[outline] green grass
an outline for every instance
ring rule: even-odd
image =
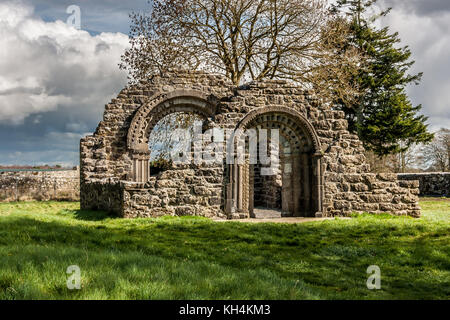
[[[340,219],[294,225],[290,224],[247,224],[235,222],[213,222],[207,219],[193,217],[128,220],[109,218],[103,213],[80,211],[78,203],[37,202],[0,204],[0,299],[450,299],[450,200],[422,199],[423,217],[419,219],[401,217],[364,215],[350,220]],[[69,290],[66,285],[67,277],[66,270],[69,265],[79,265],[82,276],[82,290]],[[366,286],[366,270],[371,264],[381,267],[381,290],[368,290]]]

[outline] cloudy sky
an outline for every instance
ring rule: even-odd
[[[81,137],[94,131],[102,116],[104,105],[126,85],[126,75],[117,68],[120,56],[128,44],[127,35],[129,28],[128,13],[133,10],[144,10],[150,8],[146,0],[123,1],[119,0],[0,0],[0,164],[53,164],[78,165],[78,145]],[[391,26],[391,31],[398,31],[403,42],[411,47],[416,64],[413,71],[424,71],[422,85],[409,88],[409,94],[415,104],[423,104],[423,113],[428,116],[431,130],[450,126],[450,0],[380,0],[395,9],[383,22]],[[69,16],[66,11],[70,5],[78,5],[81,9],[81,31],[66,23]]]

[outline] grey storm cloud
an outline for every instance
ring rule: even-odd
[[[129,0],[125,1],[97,0],[94,1],[90,0],[33,0],[36,11],[40,16],[47,20],[61,19],[65,21],[67,18],[66,9],[71,5],[75,5],[80,6],[82,18],[81,24],[82,28],[95,33],[109,31],[129,33],[129,14],[133,11],[146,11],[151,10],[151,5],[148,0]]]
[[[407,12],[415,14],[419,16],[423,16],[443,14],[443,13],[450,12],[450,0],[386,0],[386,4],[390,7],[397,8]]]
[[[450,54],[450,0],[387,0],[380,3],[385,7],[392,7],[391,13],[383,20],[383,24],[389,26],[391,32],[398,32],[401,39],[401,45],[408,45],[412,53],[412,59],[416,61],[410,72],[414,73],[423,72],[423,77],[420,85],[408,87],[408,93],[414,104],[423,106],[422,113],[429,117],[430,130],[435,131],[442,127],[450,128],[450,62],[449,58]]]

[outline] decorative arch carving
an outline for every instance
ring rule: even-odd
[[[249,123],[246,129],[253,128],[268,129],[266,130],[274,129],[278,129],[281,137],[282,136],[291,144],[293,151],[298,153],[305,152],[309,152],[313,149],[313,145],[312,140],[306,132],[299,126],[295,124],[290,123],[287,117],[282,116],[279,114],[273,114],[275,115],[263,116],[257,117],[255,120]]]
[[[140,107],[132,119],[127,136],[127,145],[128,149],[136,153],[146,153],[148,150],[148,143],[150,134],[154,127],[161,119],[170,114],[178,112],[190,112],[198,114],[207,118],[215,116],[217,102],[214,96],[208,95],[200,91],[192,90],[176,90],[169,93],[157,93],[151,97],[150,102]]]
[[[215,97],[202,92],[193,90],[176,90],[169,93],[157,93],[151,97],[150,102],[140,107],[133,117],[128,131],[127,140],[127,147],[131,153],[132,163],[132,171],[130,172],[129,179],[136,182],[146,183],[150,179],[149,159],[150,161],[149,139],[151,132],[156,124],[163,118],[168,115],[178,112],[186,112],[198,114],[206,118],[214,117],[217,103]]]
[[[284,107],[273,106],[272,107],[256,109],[247,114],[238,124],[236,128],[236,132],[240,132],[251,127],[253,125],[258,124],[267,126],[268,123],[276,123],[280,125],[280,128],[285,134],[290,132],[296,135],[297,139],[305,141],[312,147],[316,155],[321,155],[321,146],[319,138],[312,124],[300,113],[292,109]]]

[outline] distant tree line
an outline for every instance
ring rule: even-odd
[[[64,166],[58,164],[54,165],[50,165],[47,164],[43,165],[39,165],[35,166],[29,165],[0,165],[0,170],[75,170],[78,168],[76,167],[62,167]]]
[[[443,128],[436,132],[433,141],[427,144],[421,144],[415,145],[403,152],[393,155],[386,156],[381,159],[372,152],[370,151],[366,152],[366,157],[371,167],[372,171],[377,172],[413,173],[418,172],[450,172],[450,129]]]

